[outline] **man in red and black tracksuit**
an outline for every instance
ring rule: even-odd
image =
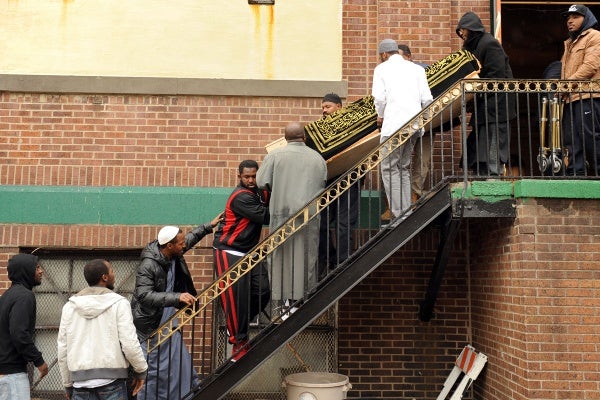
[[[216,274],[220,277],[259,242],[263,225],[269,224],[269,210],[268,206],[269,194],[267,190],[259,189],[256,184],[256,176],[258,168],[257,162],[252,160],[245,160],[240,163],[238,170],[239,183],[230,196],[227,202],[223,219],[219,224],[214,235],[214,266]],[[229,288],[221,295],[229,336],[229,342],[233,344],[232,361],[236,361],[247,353],[248,343],[248,333],[249,321],[255,318],[267,305],[270,299],[270,288],[267,268],[261,263],[239,279],[237,283]]]

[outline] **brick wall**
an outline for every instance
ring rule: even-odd
[[[438,395],[457,355],[465,344],[469,343],[488,356],[488,363],[474,385],[474,399],[519,400],[597,399],[600,392],[600,367],[598,351],[598,328],[600,320],[600,202],[591,200],[526,199],[517,207],[517,219],[471,219],[464,222],[452,251],[436,305],[434,318],[426,323],[418,321],[419,303],[425,294],[440,235],[436,226],[426,229],[362,282],[340,301],[339,342],[340,373],[347,374],[353,386],[347,397],[361,399],[391,399],[434,398]]]
[[[480,399],[597,399],[600,392],[600,373],[598,349],[598,328],[600,320],[600,203],[592,200],[527,199],[517,208],[518,216],[514,224],[500,223],[473,225],[470,234],[473,324],[474,345],[490,357],[482,385],[475,385]]]
[[[470,342],[491,358],[475,386],[476,399],[598,399],[600,376],[598,354],[600,253],[599,249],[600,215],[598,201],[527,200],[519,208],[517,221],[470,221],[464,225],[451,256],[432,322],[418,322],[418,304],[425,293],[440,234],[435,226],[423,232],[340,301],[340,372],[349,375],[353,386],[349,398],[435,398],[463,344]],[[242,158],[263,159],[265,144],[280,137],[284,126],[293,120],[311,121],[319,117],[320,93],[311,98],[107,95],[83,94],[0,93],[0,185],[149,186],[230,187],[235,184],[235,169]],[[410,45],[416,60],[430,63],[462,46],[454,31],[458,18],[469,9],[478,13],[489,29],[489,1],[473,0],[408,1],[348,0],[343,3],[343,74],[348,83],[349,101],[370,93],[372,71],[377,63],[376,45],[383,37],[393,37]],[[0,225],[0,266],[21,247],[141,248],[156,235],[156,226],[34,225]],[[210,236],[186,256],[199,289],[212,278]],[[0,294],[7,286],[6,271],[0,268]]]
[[[465,278],[466,252],[463,234],[458,237],[448,264],[432,320],[426,323],[418,320],[419,304],[425,296],[439,241],[440,235],[438,227],[432,226],[417,236],[343,298],[339,305],[339,359],[340,373],[348,375],[353,388],[348,394],[348,398],[367,399],[421,399],[437,397],[456,357],[465,344],[469,343],[469,303],[468,282]]]
[[[174,96],[135,96],[56,95],[9,93],[4,92],[0,97],[0,129],[3,145],[0,154],[0,184],[11,185],[148,186],[187,186],[226,187],[234,185],[237,166],[242,159],[251,158],[262,160],[265,145],[282,136],[285,125],[292,121],[310,122],[320,116],[320,99]]]

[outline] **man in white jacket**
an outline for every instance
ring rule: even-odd
[[[58,349],[58,363],[64,387],[67,393],[67,399],[74,400],[92,398],[103,400],[127,399],[127,387],[128,369],[131,364],[133,372],[133,388],[132,395],[136,395],[143,386],[148,366],[137,337],[129,301],[121,295],[113,292],[115,277],[111,264],[107,260],[95,259],[84,266],[84,276],[89,286],[70,298],[63,308],[57,341]]]
[[[378,49],[381,63],[374,70],[373,78],[372,93],[378,118],[377,122],[380,129],[380,142],[382,143],[401,128],[433,100],[427,81],[425,70],[420,66],[403,58],[399,53],[398,43],[391,39],[385,39],[380,42]],[[394,150],[390,153],[386,147],[381,150],[381,177],[391,211],[394,217],[402,216],[411,206],[411,183],[410,164],[414,143],[421,132],[415,132],[408,141]]]

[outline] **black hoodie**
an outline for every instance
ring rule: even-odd
[[[490,33],[486,32],[484,27],[479,17],[471,11],[464,14],[459,21],[456,30],[458,35],[460,29],[468,29],[470,33],[462,48],[469,51],[480,61],[481,69],[479,77],[483,79],[513,79],[513,74],[509,62],[508,57],[499,41],[493,37]],[[508,116],[507,113],[507,96],[501,95],[496,99],[494,93],[488,93],[486,102],[483,96],[478,94],[477,121],[485,121],[485,112],[487,108],[487,117],[489,121],[494,121],[503,122],[512,119],[516,114],[516,109],[512,103],[514,99],[508,95],[511,104],[508,105]],[[498,101],[498,105],[496,108],[496,101]]]
[[[32,289],[36,284],[35,277],[38,260],[37,256],[26,254],[18,254],[9,260],[7,268],[9,278],[12,282],[11,286],[0,298],[0,374],[11,374],[27,371],[27,363],[32,361],[37,368],[44,363],[42,354],[35,345],[34,339],[36,312],[36,300]]]

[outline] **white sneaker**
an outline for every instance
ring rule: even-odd
[[[284,321],[288,319],[290,315],[294,313],[299,309],[296,307],[292,307],[287,310],[287,311],[283,313],[281,317],[282,321]]]

